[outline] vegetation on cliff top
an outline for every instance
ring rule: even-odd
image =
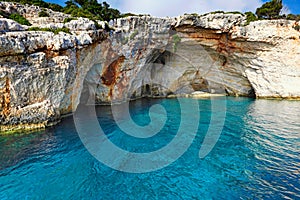
[[[16,13],[12,14],[10,14],[9,17],[9,19],[11,19],[19,23],[20,24],[24,25],[31,26],[31,23],[25,18],[21,15]]]
[[[56,11],[61,12],[72,15],[72,17],[83,17],[88,18],[95,21],[96,20],[108,21],[112,19],[118,18],[122,16],[119,10],[112,8],[110,8],[110,6],[107,2],[100,3],[99,4],[97,0],[69,0],[65,2],[66,6],[64,7],[54,3],[49,3],[42,0],[10,0],[8,1],[24,4],[26,4],[38,6],[43,8],[47,8]],[[47,13],[41,13],[41,17],[43,17],[47,16]]]
[[[38,6],[44,8],[48,8],[55,11],[62,12],[63,12],[63,7],[57,4],[53,3],[49,3],[42,0],[4,0],[2,1],[15,2],[22,4],[26,4]]]
[[[281,17],[280,14],[281,11],[283,7],[282,0],[272,0],[269,2],[264,3],[261,7],[260,7],[256,9],[256,15],[257,15],[259,19],[277,19]]]
[[[49,28],[45,28],[35,27],[31,27],[27,30],[30,31],[42,31],[53,32],[54,34],[58,34],[60,32],[64,32],[70,34],[71,34],[69,29],[64,27],[65,28],[55,28],[57,29]]]
[[[283,19],[300,21],[300,15],[288,14],[289,15],[282,14],[281,15],[283,7],[282,0],[271,0],[271,1],[264,3],[261,7],[257,8],[255,14],[251,12],[246,12],[247,20],[246,25],[247,25],[252,21],[260,20],[265,19]]]
[[[105,2],[99,4],[97,0],[68,0],[65,4],[67,5],[63,8],[63,12],[67,14],[71,14],[73,18],[74,17],[84,17],[88,18],[92,20],[100,20],[109,21],[112,19],[119,18],[121,15],[120,11],[116,10],[118,9],[110,8],[109,4]]]
[[[180,35],[179,37],[176,33],[175,36],[174,34],[172,39],[173,39],[174,46],[173,47],[173,51],[176,52],[177,51],[177,47],[178,45],[181,41]]]
[[[47,12],[46,10],[43,10],[37,14],[39,15],[37,16],[42,17],[50,17],[50,16]]]
[[[65,24],[66,23],[78,17],[83,17],[92,20],[99,26],[96,21],[98,20],[105,21],[109,21],[117,18],[135,15],[131,13],[121,14],[119,10],[110,7],[110,5],[106,2],[100,3],[96,0],[70,0],[66,1],[64,7],[60,5],[53,3],[49,3],[42,0],[7,0],[14,2],[38,6],[43,8],[47,8],[52,10],[69,14],[73,17],[64,19]],[[247,22],[244,24],[247,25],[251,23],[249,22],[265,19],[284,19],[300,21],[300,15],[296,15],[292,14],[284,15],[286,14],[281,15],[283,7],[282,0],[271,0],[268,2],[264,3],[261,7],[257,8],[255,14],[251,12],[242,13],[238,12],[231,12],[217,11],[211,12],[212,14],[221,13],[229,13],[246,15]],[[31,25],[27,19],[22,16],[18,14],[6,15],[6,13],[0,13],[3,16],[14,20],[23,25]],[[44,9],[37,15],[40,17],[50,17],[48,12]]]
[[[250,22],[258,20],[257,16],[253,13],[251,12],[247,12],[245,13],[246,17],[246,21],[247,20],[245,25],[249,25],[250,23]]]
[[[282,0],[271,0],[268,2],[264,3],[261,7],[257,8],[255,14],[251,12],[245,12],[244,14],[240,12],[236,11],[232,12],[216,11],[211,12],[204,15],[211,14],[215,14],[219,13],[226,14],[238,14],[245,15],[246,17],[246,21],[245,25],[249,25],[250,23],[251,22],[259,20],[264,20],[264,19],[268,20],[275,19],[284,19],[291,20],[300,21],[300,15],[288,14],[289,15],[284,14],[281,14],[283,9],[284,9],[282,2]],[[198,14],[194,14],[192,15],[196,15]]]

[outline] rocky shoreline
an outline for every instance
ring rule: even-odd
[[[174,18],[159,18],[148,16],[132,16],[111,21],[109,31],[105,22],[98,22],[102,28],[97,27],[93,21],[84,18],[80,18],[64,23],[68,15],[46,10],[51,17],[38,17],[38,13],[41,9],[35,6],[26,6],[14,3],[0,2],[0,9],[4,9],[8,12],[18,12],[26,17],[34,27],[55,29],[62,28],[67,28],[71,33],[60,32],[57,34],[45,31],[29,31],[29,27],[5,18],[0,18],[0,132],[46,127],[58,123],[62,115],[70,114],[75,111],[79,103],[115,103],[143,97],[157,97],[188,96],[196,91],[204,91],[213,95],[249,96],[259,98],[300,99],[300,93],[300,59],[300,32],[294,29],[298,22],[287,20],[266,20],[258,21],[245,25],[246,20],[244,15],[220,13],[201,15],[186,15]]]

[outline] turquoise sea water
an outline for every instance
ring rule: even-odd
[[[153,172],[137,174],[118,171],[111,169],[97,160],[86,150],[77,133],[72,116],[64,119],[58,126],[29,134],[17,134],[6,136],[0,136],[0,199],[148,199],[300,199],[300,102],[294,101],[256,100],[245,98],[218,98],[213,100],[205,99],[200,100],[186,99],[192,103],[198,100],[200,112],[200,122],[195,122],[193,114],[190,115],[190,123],[198,123],[199,127],[196,136],[188,150],[177,160],[168,166]],[[180,125],[180,105],[176,99],[144,99],[131,102],[130,107],[131,116],[138,125],[147,125],[150,121],[148,113],[150,105],[161,104],[166,108],[168,118],[164,128],[156,135],[148,139],[130,137],[120,130],[114,121],[110,106],[100,106],[96,108],[99,122],[109,140],[123,149],[136,152],[150,152],[161,148],[171,142]],[[213,103],[220,104],[226,103],[226,115],[224,127],[216,145],[210,153],[204,158],[199,159],[199,150],[206,134],[211,120]]]

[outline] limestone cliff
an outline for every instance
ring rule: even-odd
[[[94,22],[82,18],[63,24],[63,19],[68,16],[53,13],[57,18],[37,19],[35,7],[33,11],[20,13],[24,15],[30,13],[29,19],[35,26],[57,28],[68,27],[72,34],[35,31],[25,31],[29,28],[0,17],[0,131],[5,131],[49,126],[58,122],[61,116],[73,112],[79,103],[102,103],[119,102],[144,96],[157,97],[165,97],[171,94],[189,94],[195,91],[204,91],[212,93],[225,93],[229,95],[283,98],[300,98],[300,62],[300,33],[294,29],[296,21],[278,20],[253,22],[244,27],[245,17],[239,14],[226,14],[186,15],[175,18],[158,18],[147,16],[125,18],[116,20],[110,23],[112,30],[97,30]],[[12,11],[18,10],[23,5],[8,3],[1,3],[0,8]],[[23,6],[23,11],[29,8]]]

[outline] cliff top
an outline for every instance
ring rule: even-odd
[[[236,26],[245,26],[250,24],[250,22],[254,21],[252,14],[248,12],[244,14],[237,12],[229,12],[217,11],[201,15],[195,14],[185,14],[185,15],[172,18],[168,17],[162,18],[153,17],[149,15],[141,15],[137,16],[132,14],[117,14],[114,16],[119,17],[123,16],[123,18],[113,19],[115,20],[111,20],[108,26],[108,22],[93,18],[78,17],[74,17],[74,14],[68,14],[61,12],[54,11],[50,8],[55,8],[57,10],[68,12],[62,8],[57,8],[50,3],[46,9],[38,6],[25,4],[25,5],[13,2],[0,2],[0,30],[2,33],[14,31],[50,31],[56,33],[61,32],[76,34],[81,31],[88,31],[100,29],[123,31],[127,31],[135,28],[142,23],[152,24],[152,26],[164,26],[163,23],[171,24],[176,27],[183,26],[191,26],[208,29],[220,30],[226,32]],[[294,22],[286,22],[286,20],[278,20],[285,24],[292,23],[295,30],[300,30],[298,22],[291,20]],[[263,20],[255,22],[256,25],[271,24],[275,22],[267,20]],[[131,24],[131,21],[138,21],[140,22]]]

